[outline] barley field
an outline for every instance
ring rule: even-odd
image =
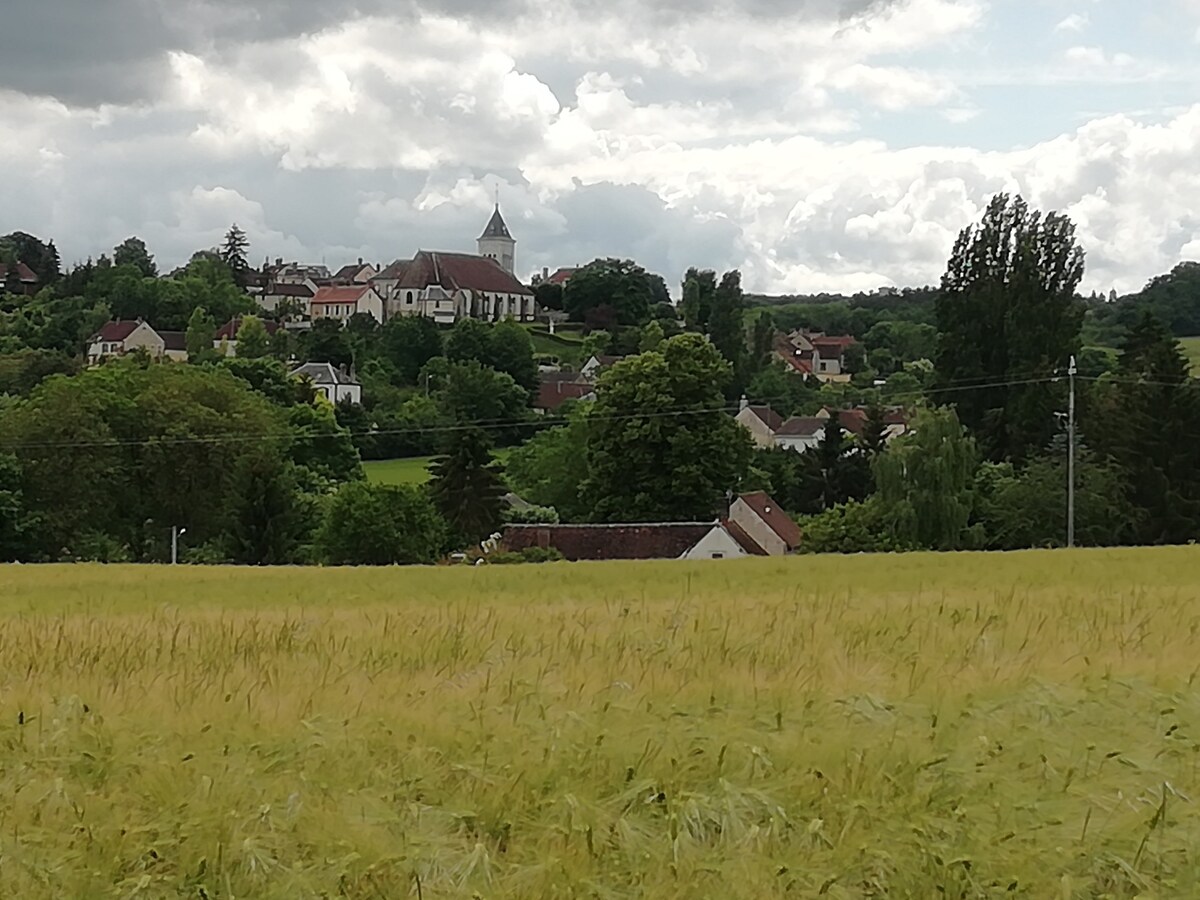
[[[769,898],[1159,898],[1200,896],[1200,548],[820,558],[710,562],[343,570],[0,566],[0,898]]]

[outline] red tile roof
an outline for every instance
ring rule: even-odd
[[[16,272],[18,280],[23,283],[30,284],[38,283],[38,277],[24,262],[18,261],[16,264]],[[6,281],[9,273],[7,264],[0,263],[0,282]]]
[[[807,375],[813,372],[811,361],[804,358],[808,353],[797,348],[785,337],[778,337],[773,343],[773,348],[777,357],[781,359],[795,371]]]
[[[364,294],[373,289],[367,285],[353,285],[349,286],[327,286],[319,288],[312,300],[312,304],[341,303],[356,303]]]
[[[227,322],[218,329],[215,336],[215,340],[236,340],[236,336],[243,322],[243,317],[237,317]],[[262,322],[269,336],[276,333],[280,327],[279,323],[273,320],[263,319]]]
[[[136,320],[116,320],[104,324],[95,335],[91,337],[91,342],[122,342],[143,323]]]
[[[439,285],[449,291],[466,290],[481,292],[532,295],[532,291],[492,259],[470,254],[419,251],[400,274],[396,287],[403,289],[421,289],[433,285]]]
[[[313,290],[305,284],[299,283],[273,283],[268,285],[263,294],[269,296],[279,296],[309,298],[314,296]]]
[[[860,408],[837,410],[838,419],[841,426],[845,431],[860,437],[864,434],[868,418],[866,411]],[[832,414],[834,410],[828,410]]]
[[[814,417],[792,417],[786,421],[776,430],[776,434],[783,436],[811,437],[824,428],[825,419]]]
[[[606,525],[510,525],[505,527],[501,541],[501,549],[510,552],[536,547],[557,549],[567,560],[644,559],[676,559],[684,555],[716,527],[717,523],[662,523]]]
[[[784,422],[782,416],[773,410],[770,406],[764,405],[751,405],[746,408],[757,417],[772,432],[777,432]]]
[[[765,492],[754,492],[740,495],[739,499],[746,503],[765,524],[781,538],[790,550],[799,546],[802,536],[799,526]]]
[[[543,378],[539,386],[538,393],[533,407],[547,411],[556,411],[567,401],[573,399],[583,399],[594,393],[595,389],[593,384],[555,378],[547,379]],[[562,373],[552,373],[557,375]]]
[[[564,284],[572,277],[574,273],[578,271],[578,267],[560,267],[557,271],[546,279],[546,283],[555,284]]]

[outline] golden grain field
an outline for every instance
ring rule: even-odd
[[[1200,548],[1132,550],[435,569],[316,570],[137,567],[0,567],[0,898],[754,898],[1159,898],[1200,896]]]

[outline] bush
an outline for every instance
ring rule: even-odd
[[[550,548],[530,547],[516,552],[503,552],[491,554],[486,558],[489,564],[503,565],[508,564],[541,563],[559,561],[565,559],[557,549]]]
[[[505,516],[506,521],[511,524],[560,524],[560,518],[556,509],[550,506],[539,506],[535,505],[525,509],[510,509]]]
[[[840,504],[819,514],[802,519],[800,523],[803,537],[800,549],[802,553],[841,553],[896,552],[916,549],[905,545],[893,535],[878,503],[873,497],[865,501]]]

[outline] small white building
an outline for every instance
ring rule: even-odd
[[[784,422],[775,432],[775,442],[777,446],[801,452],[819,445],[824,436],[826,419],[818,417],[794,417]]]
[[[776,445],[776,435],[779,429],[784,423],[783,418],[769,406],[761,405],[751,405],[743,395],[738,413],[735,417],[736,421],[748,431],[755,445],[761,448],[768,448]]]
[[[142,349],[154,358],[161,358],[166,353],[166,345],[161,335],[147,323],[139,320],[119,320],[106,323],[100,330],[89,338],[88,343],[87,356],[89,364],[94,365],[106,358],[119,356]]]
[[[335,405],[345,402],[357,405],[361,403],[361,385],[353,375],[328,363],[308,362],[291,371],[290,376],[305,378],[311,382],[315,390]]]

